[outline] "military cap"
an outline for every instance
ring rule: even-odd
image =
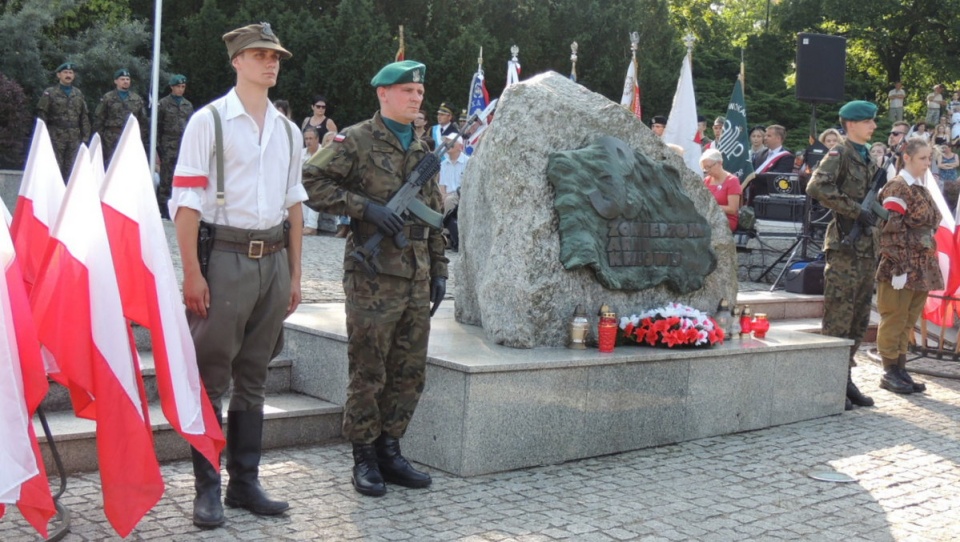
[[[166,85],[171,87],[179,85],[183,85],[187,83],[187,76],[179,74],[180,73],[176,73],[170,76],[170,80]]]
[[[69,62],[65,62],[56,68],[55,73],[59,73],[64,70],[73,70],[77,69],[75,63]]]
[[[130,77],[130,72],[126,69],[122,69],[122,68],[117,70],[114,74],[114,79],[117,79],[121,77]]]
[[[243,50],[254,48],[276,50],[284,60],[292,57],[292,53],[283,48],[278,38],[271,28],[270,24],[266,22],[248,25],[221,36],[227,47],[228,56],[232,59]]]
[[[839,111],[839,118],[850,121],[861,121],[875,118],[877,111],[877,105],[867,101],[857,100],[846,103]]]
[[[437,111],[438,114],[444,114],[453,115],[455,109],[453,105],[448,102],[442,102]]]
[[[651,125],[655,125],[657,124],[664,125],[664,127],[667,123],[667,117],[663,116],[654,116],[651,120]]]
[[[713,125],[715,126],[720,125],[724,125],[726,121],[725,117],[723,116],[718,116],[714,121]]]
[[[462,109],[459,117],[459,121],[464,121],[468,120],[468,113],[466,109]]]
[[[703,122],[705,123],[706,122],[706,118],[704,116],[700,115],[697,116],[697,121],[698,123]]]
[[[424,83],[425,78],[426,66],[419,62],[411,60],[403,60],[405,61],[393,62],[383,67],[371,80],[371,86],[376,87],[388,86],[396,84],[409,83]]]

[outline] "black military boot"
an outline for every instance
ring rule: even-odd
[[[221,479],[219,468],[214,466],[199,452],[191,446],[191,455],[195,479],[196,496],[194,500],[193,522],[196,526],[206,529],[215,528],[224,524],[224,515],[221,500]],[[219,409],[215,409],[218,423],[222,423],[221,413]]]
[[[848,367],[848,376],[846,393],[847,397],[854,405],[866,407],[873,406],[875,403],[873,399],[863,394],[854,383],[852,379],[851,369]]]
[[[900,354],[897,361],[897,365],[901,379],[909,383],[913,388],[913,392],[926,392],[926,385],[923,383],[914,381],[910,375],[906,370],[906,354]]]
[[[884,357],[881,357],[885,373],[881,378],[880,387],[883,389],[900,394],[910,394],[914,391],[912,385],[901,377],[897,360]]]
[[[853,404],[849,398],[847,398],[849,397],[845,398],[845,411],[850,411],[854,409]]]
[[[386,494],[386,486],[377,463],[377,454],[373,444],[359,444],[353,443],[353,456],[355,464],[353,468],[352,483],[357,492],[369,496],[378,497]]]
[[[193,517],[193,523],[198,527],[206,529],[215,528],[223,525],[225,520],[221,498],[221,479],[219,470],[215,467],[196,449],[191,447],[191,453],[195,478],[196,495],[194,500]]]
[[[281,514],[289,509],[288,502],[271,500],[262,488],[258,479],[261,456],[263,411],[230,411],[228,419],[227,448],[227,462],[226,466],[229,477],[224,503],[230,507],[247,509],[255,514],[268,516]]]
[[[383,432],[374,443],[380,471],[387,482],[411,488],[424,488],[429,486],[432,480],[429,474],[417,470],[401,455],[399,440]]]

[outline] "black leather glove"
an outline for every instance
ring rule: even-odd
[[[404,222],[401,217],[385,206],[371,201],[364,207],[363,220],[373,224],[387,237],[392,237],[402,230]]]
[[[435,277],[431,280],[430,293],[430,298],[432,305],[430,315],[433,316],[438,309],[445,296],[446,288],[446,277]]]
[[[861,225],[867,227],[871,227],[875,225],[877,221],[877,219],[873,212],[861,209],[857,221],[861,223]]]

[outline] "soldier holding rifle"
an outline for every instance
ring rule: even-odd
[[[839,110],[840,121],[848,135],[845,142],[831,149],[815,171],[807,187],[807,193],[825,207],[834,211],[834,217],[827,227],[824,243],[826,259],[822,332],[827,335],[854,340],[850,350],[850,368],[855,365],[854,356],[868,327],[877,261],[874,226],[878,220],[874,210],[865,210],[863,203],[870,198],[877,203],[876,192],[871,192],[878,169],[870,158],[867,145],[876,127],[875,118],[877,105],[864,101],[851,101]],[[873,406],[874,400],[860,392],[853,382],[848,368],[847,393],[847,409],[853,408],[851,403],[861,406]]]
[[[423,142],[414,137],[412,123],[418,115],[424,92],[425,65],[414,61],[400,61],[385,66],[372,80],[381,108],[372,118],[341,131],[330,146],[317,153],[304,167],[303,178],[309,197],[308,205],[318,211],[351,217],[351,230],[346,242],[343,283],[346,297],[346,319],[348,336],[349,380],[343,423],[343,436],[353,444],[354,464],[352,482],[358,493],[371,496],[385,495],[387,482],[414,488],[426,487],[432,482],[429,474],[416,470],[401,454],[399,446],[424,387],[431,304],[438,305],[446,292],[447,263],[441,231],[416,218],[403,219],[403,213],[387,205],[429,151]],[[417,194],[420,206],[438,214],[443,208],[435,175],[428,176]],[[367,241],[379,235],[384,236],[376,262],[357,259]],[[376,263],[376,272],[367,266]]]

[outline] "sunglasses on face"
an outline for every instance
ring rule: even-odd
[[[324,104],[314,104],[313,108],[326,108],[326,105]]]
[[[905,134],[903,132],[899,132],[893,131],[895,132],[890,132],[889,136],[900,136]]]

